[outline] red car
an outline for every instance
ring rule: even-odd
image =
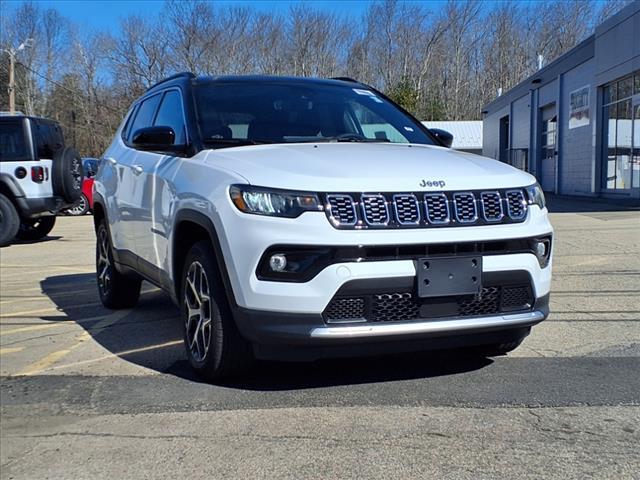
[[[99,164],[99,160],[94,158],[83,158],[83,167],[85,176],[83,180],[81,197],[75,205],[71,208],[67,209],[64,213],[73,216],[81,216],[92,210],[93,206],[93,198],[92,189],[95,175],[97,172]]]

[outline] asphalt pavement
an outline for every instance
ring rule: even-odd
[[[99,305],[94,275],[94,237],[91,217],[61,217],[49,238],[39,242],[16,244],[0,250],[0,479],[229,478],[469,478],[591,478],[640,479],[640,212],[609,204],[554,198],[552,219],[556,235],[550,318],[535,328],[521,347],[503,358],[483,358],[457,351],[303,363],[262,363],[247,377],[215,385],[204,383],[191,372],[182,350],[177,310],[164,293],[146,283],[137,308],[113,313]]]

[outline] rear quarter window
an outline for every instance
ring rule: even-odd
[[[29,146],[26,140],[25,128],[23,122],[18,121],[16,122],[4,122],[0,123],[0,161],[25,161],[32,160]]]

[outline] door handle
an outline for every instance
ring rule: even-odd
[[[143,171],[143,167],[139,165],[132,165],[132,167],[134,174],[138,175],[142,173]]]
[[[103,159],[107,161],[112,165],[117,165],[117,160],[111,157],[106,157]]]

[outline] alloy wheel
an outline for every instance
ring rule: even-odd
[[[200,262],[194,261],[190,266],[187,273],[184,296],[184,307],[186,311],[185,327],[187,346],[193,359],[197,362],[202,362],[206,359],[211,340],[211,302],[209,284],[204,268]]]
[[[109,242],[106,230],[103,227],[99,232],[97,246],[97,279],[100,290],[103,294],[107,294],[110,288],[111,280],[111,265],[108,254],[109,250]]]
[[[86,206],[86,202],[85,197],[81,195],[81,196],[78,202],[72,207],[67,210],[69,214],[74,215],[80,215],[85,212]]]

